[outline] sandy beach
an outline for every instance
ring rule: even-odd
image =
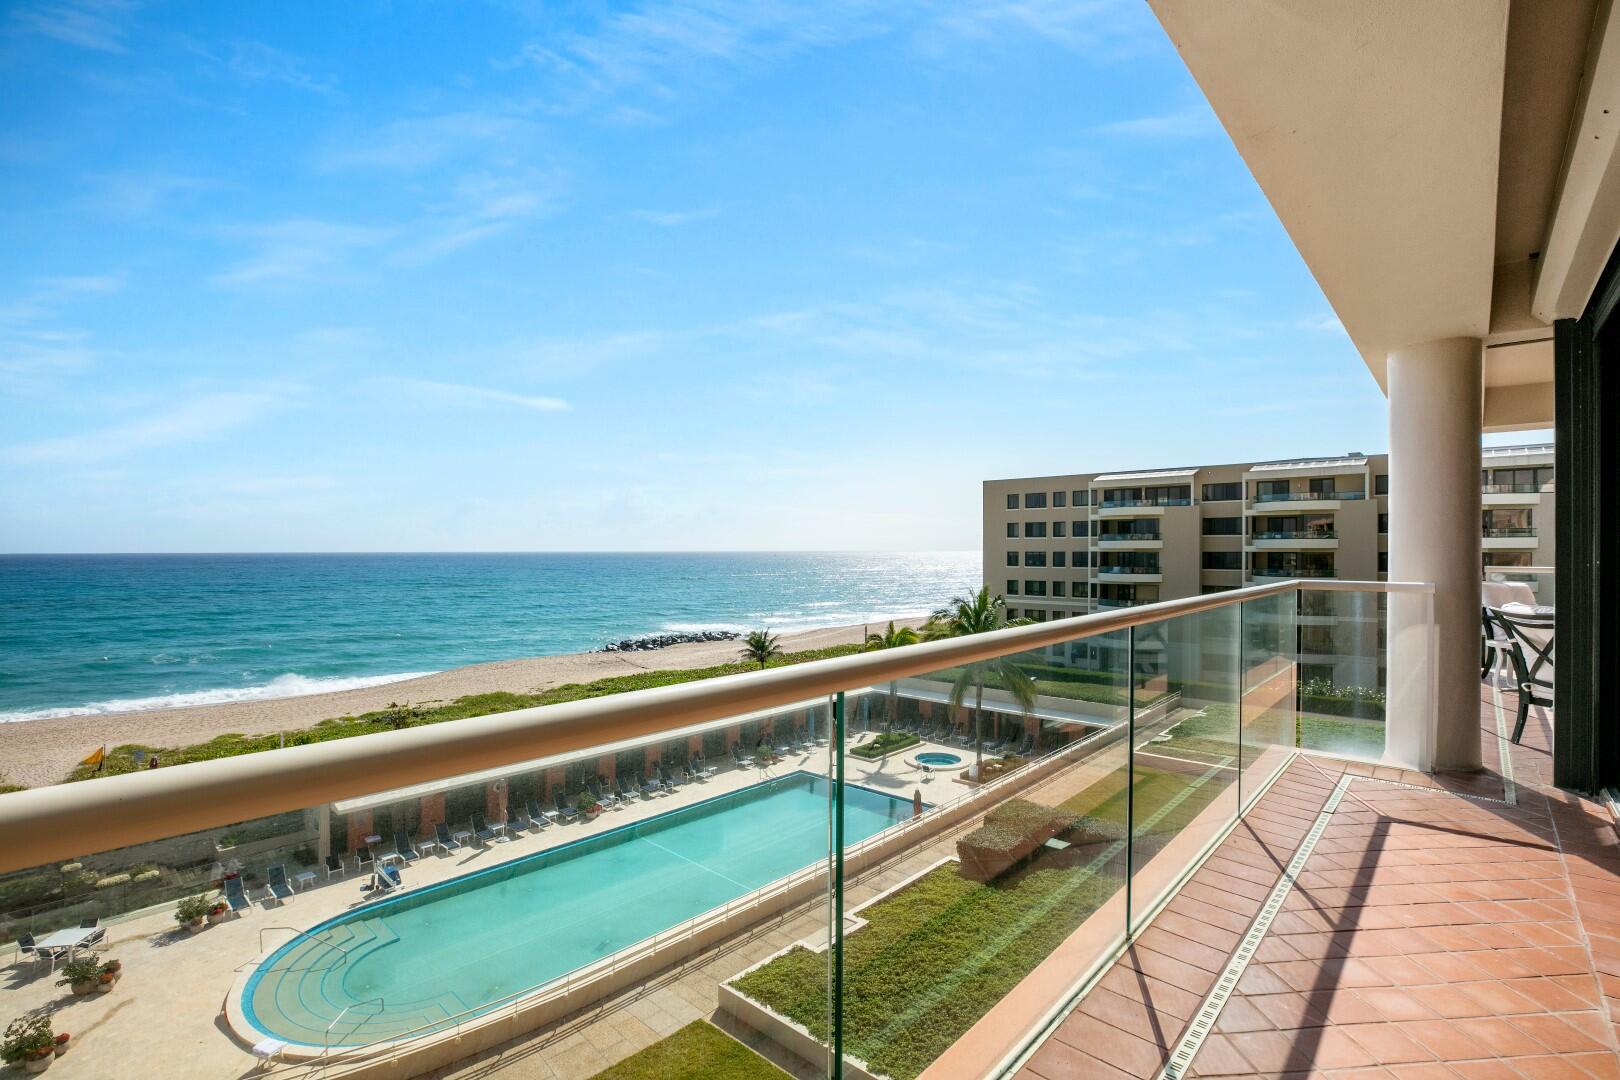
[[[651,670],[704,667],[736,660],[741,645],[736,640],[682,644],[648,652],[582,653],[535,657],[467,666],[385,685],[320,694],[150,711],[52,718],[0,724],[0,777],[8,783],[38,786],[60,782],[73,766],[98,746],[137,743],[159,747],[187,745],[229,733],[254,734],[304,728],[325,719],[382,708],[391,703],[431,704],[470,694],[495,691],[532,692],[559,685]],[[781,635],[783,651],[799,651],[861,641],[863,628],[856,624]]]

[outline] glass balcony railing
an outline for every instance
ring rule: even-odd
[[[1534,537],[1538,534],[1536,527],[1502,527],[1498,528],[1487,528],[1483,530],[1483,536],[1487,538]]]
[[[1115,533],[1101,533],[1096,537],[1099,543],[1134,541],[1157,541],[1162,539],[1162,534],[1158,532],[1117,532]]]
[[[1191,498],[1179,498],[1161,497],[1148,499],[1108,499],[1101,501],[1098,505],[1103,508],[1147,507],[1162,506],[1191,506]]]
[[[1160,574],[1161,570],[1158,563],[1139,565],[1107,565],[1097,567],[1098,573],[1107,575],[1130,574]]]
[[[1271,530],[1252,533],[1250,539],[1259,540],[1328,540],[1337,539],[1337,531],[1329,530]]]
[[[1554,489],[1552,485],[1540,485],[1532,483],[1524,484],[1481,484],[1481,494],[1528,494],[1551,493]]]
[[[1366,493],[1361,490],[1336,490],[1321,492],[1314,491],[1300,492],[1278,492],[1257,494],[1252,501],[1258,504],[1267,503],[1310,501],[1352,501],[1365,499]]]
[[[1424,593],[1426,586],[1281,583],[730,676],[348,737],[337,720],[281,749],[148,770],[115,749],[99,778],[0,796],[1,963],[22,962],[6,991],[14,1013],[52,1011],[72,995],[53,978],[71,950],[119,1000],[98,1024],[74,1028],[72,1055],[83,1075],[172,1076],[173,1060],[128,1045],[184,1047],[186,1068],[200,1075],[246,1075],[260,1064],[247,1048],[272,1044],[288,1068],[379,1067],[401,1077],[444,1067],[513,1040],[553,1038],[561,1019],[601,1054],[546,1059],[558,1076],[583,1079],[631,1052],[605,999],[660,994],[762,1033],[766,1055],[893,1077],[993,1075],[1043,1033],[1040,1021],[1072,1003],[1074,977],[1113,955],[1160,907],[1302,746],[1377,757],[1383,734],[1381,591]],[[1318,612],[1339,604],[1371,616],[1323,627],[1299,615],[1305,599]],[[771,941],[739,967],[740,949]]]
[[[1255,577],[1274,578],[1331,578],[1336,577],[1336,571],[1331,568],[1309,567],[1278,567],[1267,566],[1252,568],[1251,575]]]

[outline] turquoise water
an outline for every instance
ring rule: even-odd
[[[350,912],[321,925],[268,957],[244,988],[244,1011],[260,1032],[291,1042],[322,1046],[334,1021],[332,1045],[356,1045],[386,1039],[540,985],[824,859],[828,850],[828,781],[798,772],[568,845]],[[870,789],[846,785],[845,842],[851,845],[911,816],[912,803]]]
[[[980,560],[977,552],[843,553],[0,556],[0,722],[47,716],[109,712],[275,697],[377,684],[472,663],[592,649],[614,640],[656,632],[704,629],[791,631],[921,614],[978,585]]]
[[[937,767],[958,765],[964,760],[958,755],[936,752],[928,752],[917,755],[915,760],[921,764]]]

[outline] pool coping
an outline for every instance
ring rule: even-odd
[[[291,1061],[337,1059],[342,1055],[391,1049],[397,1044],[427,1039],[460,1030],[494,1013],[563,984],[564,988],[582,973],[595,972],[605,964],[613,972],[616,958],[656,946],[662,935],[690,925],[695,932],[718,911],[724,920],[733,905],[756,896],[762,903],[806,873],[826,873],[822,858],[715,908],[710,909],[583,966],[480,1007],[453,1025],[434,1031],[410,1031],[401,1037],[362,1044],[326,1046],[286,1039],[263,1029],[249,1014],[245,1004],[247,991],[259,976],[266,963],[301,940],[327,928],[365,918],[367,913],[411,897],[424,897],[453,886],[460,888],[481,877],[507,872],[524,863],[555,856],[586,843],[600,843],[618,834],[644,827],[663,818],[698,810],[702,807],[801,776],[831,785],[831,778],[801,767],[796,769],[640,819],[399,894],[377,897],[303,928],[291,928],[296,936],[260,952],[252,960],[243,962],[223,1005],[232,1038],[248,1047],[267,1042],[281,1043],[280,1059]],[[859,789],[906,807],[910,801],[866,785],[846,780],[845,787]],[[906,818],[862,840],[859,844],[880,837],[915,818]],[[925,812],[934,808],[934,804],[924,803]]]

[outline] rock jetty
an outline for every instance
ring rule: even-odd
[[[707,631],[658,634],[626,639],[604,645],[599,652],[649,651],[656,650],[679,644],[736,640],[742,637],[737,631]]]

